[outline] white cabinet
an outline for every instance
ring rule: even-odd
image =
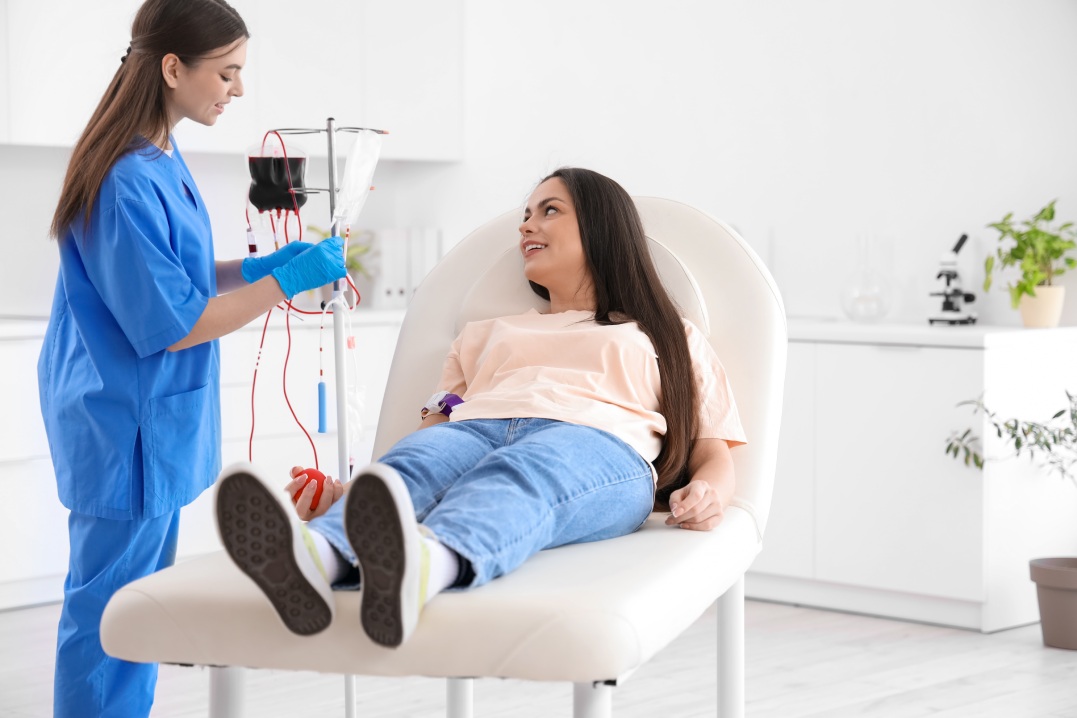
[[[256,107],[251,141],[260,141],[266,130],[278,128],[324,128],[327,117],[334,117],[338,126],[361,126],[387,130],[382,152],[383,159],[424,160],[461,160],[463,141],[463,6],[461,0],[415,0],[410,2],[314,0],[304,3],[302,12],[295,12],[295,4],[281,0],[262,0],[257,6],[252,32],[248,101]],[[289,139],[313,156],[327,155],[324,134],[304,139]],[[351,143],[348,135],[338,135],[338,154],[343,157]]]
[[[39,405],[35,368],[45,328],[45,322],[0,321],[0,393],[7,407],[0,424],[0,490],[10,500],[0,503],[0,545],[19,548],[0,561],[0,610],[57,600],[62,596],[63,578],[67,569],[67,510],[59,503]],[[314,465],[310,443],[295,423],[283,399],[282,372],[287,340],[281,313],[276,311],[264,345],[256,388],[256,420],[252,456],[254,464],[283,487],[292,464]],[[351,448],[355,464],[369,463],[381,402],[403,312],[356,311],[353,316],[355,383],[364,400],[356,415],[364,436]],[[333,475],[337,473],[332,325],[328,318],[324,332],[329,434],[317,434],[318,318],[292,322],[292,344],[287,378],[290,401],[317,447],[321,469]],[[221,340],[222,370],[222,460],[225,465],[247,459],[251,422],[251,383],[262,325],[261,320]],[[219,549],[213,514],[213,490],[208,490],[181,512],[179,558]]]
[[[363,53],[363,103],[360,114],[363,125],[391,131],[384,144],[386,158],[413,160],[455,160],[463,158],[463,9],[460,0],[414,0],[407,3],[370,0],[365,3],[365,15],[358,47]]]
[[[814,418],[816,349],[814,344],[790,343],[788,354],[779,454],[776,467],[774,492],[764,544],[764,549],[753,564],[753,570],[786,576],[809,578],[814,575],[814,546],[803,538],[814,534],[814,487],[811,479],[815,458],[816,442],[819,432]]]
[[[257,130],[284,128],[324,127],[327,117],[334,117],[339,123],[358,124],[365,94],[362,78],[363,53],[359,41],[362,35],[365,2],[338,2],[334,0],[318,0],[303,3],[303,12],[294,12],[295,4],[282,0],[262,0],[258,6],[257,28],[252,30],[250,68],[257,74],[248,79],[248,97],[244,100],[256,106]],[[325,150],[325,135],[320,135],[314,146]]]
[[[791,323],[789,369],[773,506],[763,550],[747,579],[748,596],[993,631],[1038,620],[1034,587],[1028,577],[1028,560],[1036,556],[1077,553],[1077,489],[1023,460],[1001,460],[1009,453],[987,432],[982,417],[957,403],[984,395],[986,403],[1004,417],[1047,418],[1066,403],[1064,391],[1077,389],[1077,330],[1030,331],[992,328],[863,327],[799,324]],[[950,431],[970,427],[988,439],[985,452],[994,458],[981,474],[943,454]]]
[[[970,424],[971,416],[954,408],[960,401],[977,397],[983,389],[982,350],[912,346],[827,344],[817,346],[815,422],[817,434],[815,470],[815,577],[824,581],[973,601],[983,600],[982,567],[979,557],[982,529],[982,489],[974,472],[964,470],[942,452],[946,436],[963,421]]]
[[[0,38],[5,40],[4,48],[0,52],[0,144],[10,143],[10,57],[9,46],[6,42],[8,35],[8,17],[9,13],[8,0],[0,0]]]
[[[47,4],[34,0],[7,0],[8,18],[4,45],[8,55],[8,94],[3,103],[10,113],[10,141],[15,144],[73,146],[118,68],[129,41],[131,22],[140,3],[136,0],[120,0],[104,3],[89,3],[82,0],[51,0]]]
[[[280,0],[236,0],[233,4],[244,18],[252,35],[243,76],[246,95],[233,101],[212,128],[185,121],[176,127],[177,144],[185,151],[239,154],[261,141],[266,130],[287,127],[322,128],[330,115],[341,125],[370,126],[391,131],[382,151],[385,159],[456,160],[463,155],[463,0],[420,0],[403,4],[373,0],[310,0],[299,6]],[[130,26],[141,0],[89,3],[78,0],[0,0],[0,34],[7,52],[0,53],[0,105],[6,114],[0,121],[0,142],[30,145],[73,146],[117,69],[130,39]],[[18,59],[38,57],[44,44],[68,60],[27,65]],[[296,142],[311,155],[326,155],[324,134]],[[341,136],[342,151],[347,149],[346,136]]]
[[[36,364],[44,327],[43,322],[2,322],[0,328],[0,392],[5,408],[0,423],[0,489],[5,499],[0,506],[0,544],[8,548],[0,562],[0,609],[18,605],[30,605],[55,598],[60,594],[67,563],[67,511],[58,503],[52,467],[39,408],[36,378]],[[50,585],[40,577],[59,575]]]

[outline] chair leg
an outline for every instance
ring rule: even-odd
[[[718,705],[720,718],[743,718],[745,714],[744,592],[743,576],[717,600],[718,636]]]
[[[612,702],[613,686],[605,683],[574,683],[573,718],[612,718]]]
[[[446,714],[447,718],[473,718],[474,692],[474,678],[448,678],[447,683],[447,709]]]
[[[344,676],[345,698],[345,718],[356,718],[356,676],[353,674],[347,674]]]
[[[241,667],[221,666],[212,666],[210,670],[210,697],[209,718],[242,718],[244,711],[244,683],[245,669]]]

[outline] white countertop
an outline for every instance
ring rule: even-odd
[[[1038,330],[1012,326],[973,325],[969,326],[929,326],[926,321],[922,324],[900,323],[859,323],[845,320],[796,317],[789,317],[789,341],[853,344],[868,344],[949,347],[981,349],[1017,341],[1027,341],[1038,334],[1056,336],[1060,333],[1068,334],[1077,340],[1077,327],[1064,327],[1052,330]],[[48,324],[45,318],[0,317],[0,340],[42,339]],[[358,310],[351,315],[352,323],[359,326],[398,325],[403,321],[404,310]],[[317,328],[320,322],[319,316],[306,316],[304,321],[292,318],[292,329]],[[264,320],[260,317],[244,329],[260,331]],[[271,323],[271,328],[283,328],[283,315],[277,315]],[[332,324],[332,317],[326,317],[327,330]]]
[[[788,320],[790,341],[853,344],[869,344],[980,349],[1004,345],[1017,341],[1028,341],[1037,335],[1057,337],[1061,332],[1077,339],[1077,327],[1064,327],[1048,330],[1023,328],[1019,326],[967,325],[929,325],[926,320],[922,324],[902,323],[860,323],[847,320],[792,317]]]
[[[366,309],[358,309],[349,315],[352,326],[399,326],[403,321],[405,310],[401,309],[384,310]],[[317,329],[321,326],[322,318],[321,313],[300,315],[293,313],[290,324],[292,330]],[[284,314],[280,311],[274,311],[270,324],[270,330],[283,330],[285,325]],[[261,331],[265,321],[264,313],[243,327],[240,331]],[[327,314],[324,318],[324,325],[327,331],[331,330],[334,320],[332,314]]]
[[[12,317],[0,316],[0,340],[43,339],[48,325],[48,318]],[[350,315],[353,326],[400,326],[404,316],[404,310],[357,310]],[[290,325],[293,330],[318,329],[321,321],[320,315],[307,315],[300,318],[294,314]],[[270,331],[284,329],[284,315],[276,311],[270,325]],[[261,331],[264,321],[264,314],[244,327],[241,331]],[[333,317],[327,314],[325,324],[327,330],[331,330]]]
[[[17,318],[0,316],[0,340],[39,339],[43,339],[47,325],[47,320],[43,318]]]

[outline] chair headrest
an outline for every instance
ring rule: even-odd
[[[549,304],[534,293],[523,275],[523,258],[515,244],[511,244],[484,273],[477,277],[461,304],[456,319],[456,334],[469,322],[524,313],[533,308],[541,312],[548,310]],[[663,284],[686,318],[693,322],[706,336],[710,333],[709,316],[698,284],[686,267],[669,249],[648,236],[648,246]]]

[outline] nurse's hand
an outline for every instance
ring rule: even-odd
[[[288,243],[283,247],[264,257],[248,257],[243,259],[241,263],[241,272],[245,281],[252,284],[267,276],[275,269],[282,266],[299,254],[313,246],[310,242],[294,241]]]
[[[293,258],[285,264],[272,270],[271,274],[277,281],[283,294],[289,299],[300,292],[320,287],[344,278],[346,274],[342,238],[335,236],[322,241]]]
[[[294,502],[297,514],[303,521],[308,521],[326,513],[330,507],[343,496],[344,490],[342,483],[326,474],[322,494],[315,510],[310,508],[316,490],[317,482],[307,478],[303,467],[295,466],[290,471],[293,480],[286,485],[285,490],[290,497],[299,492],[299,497]]]

